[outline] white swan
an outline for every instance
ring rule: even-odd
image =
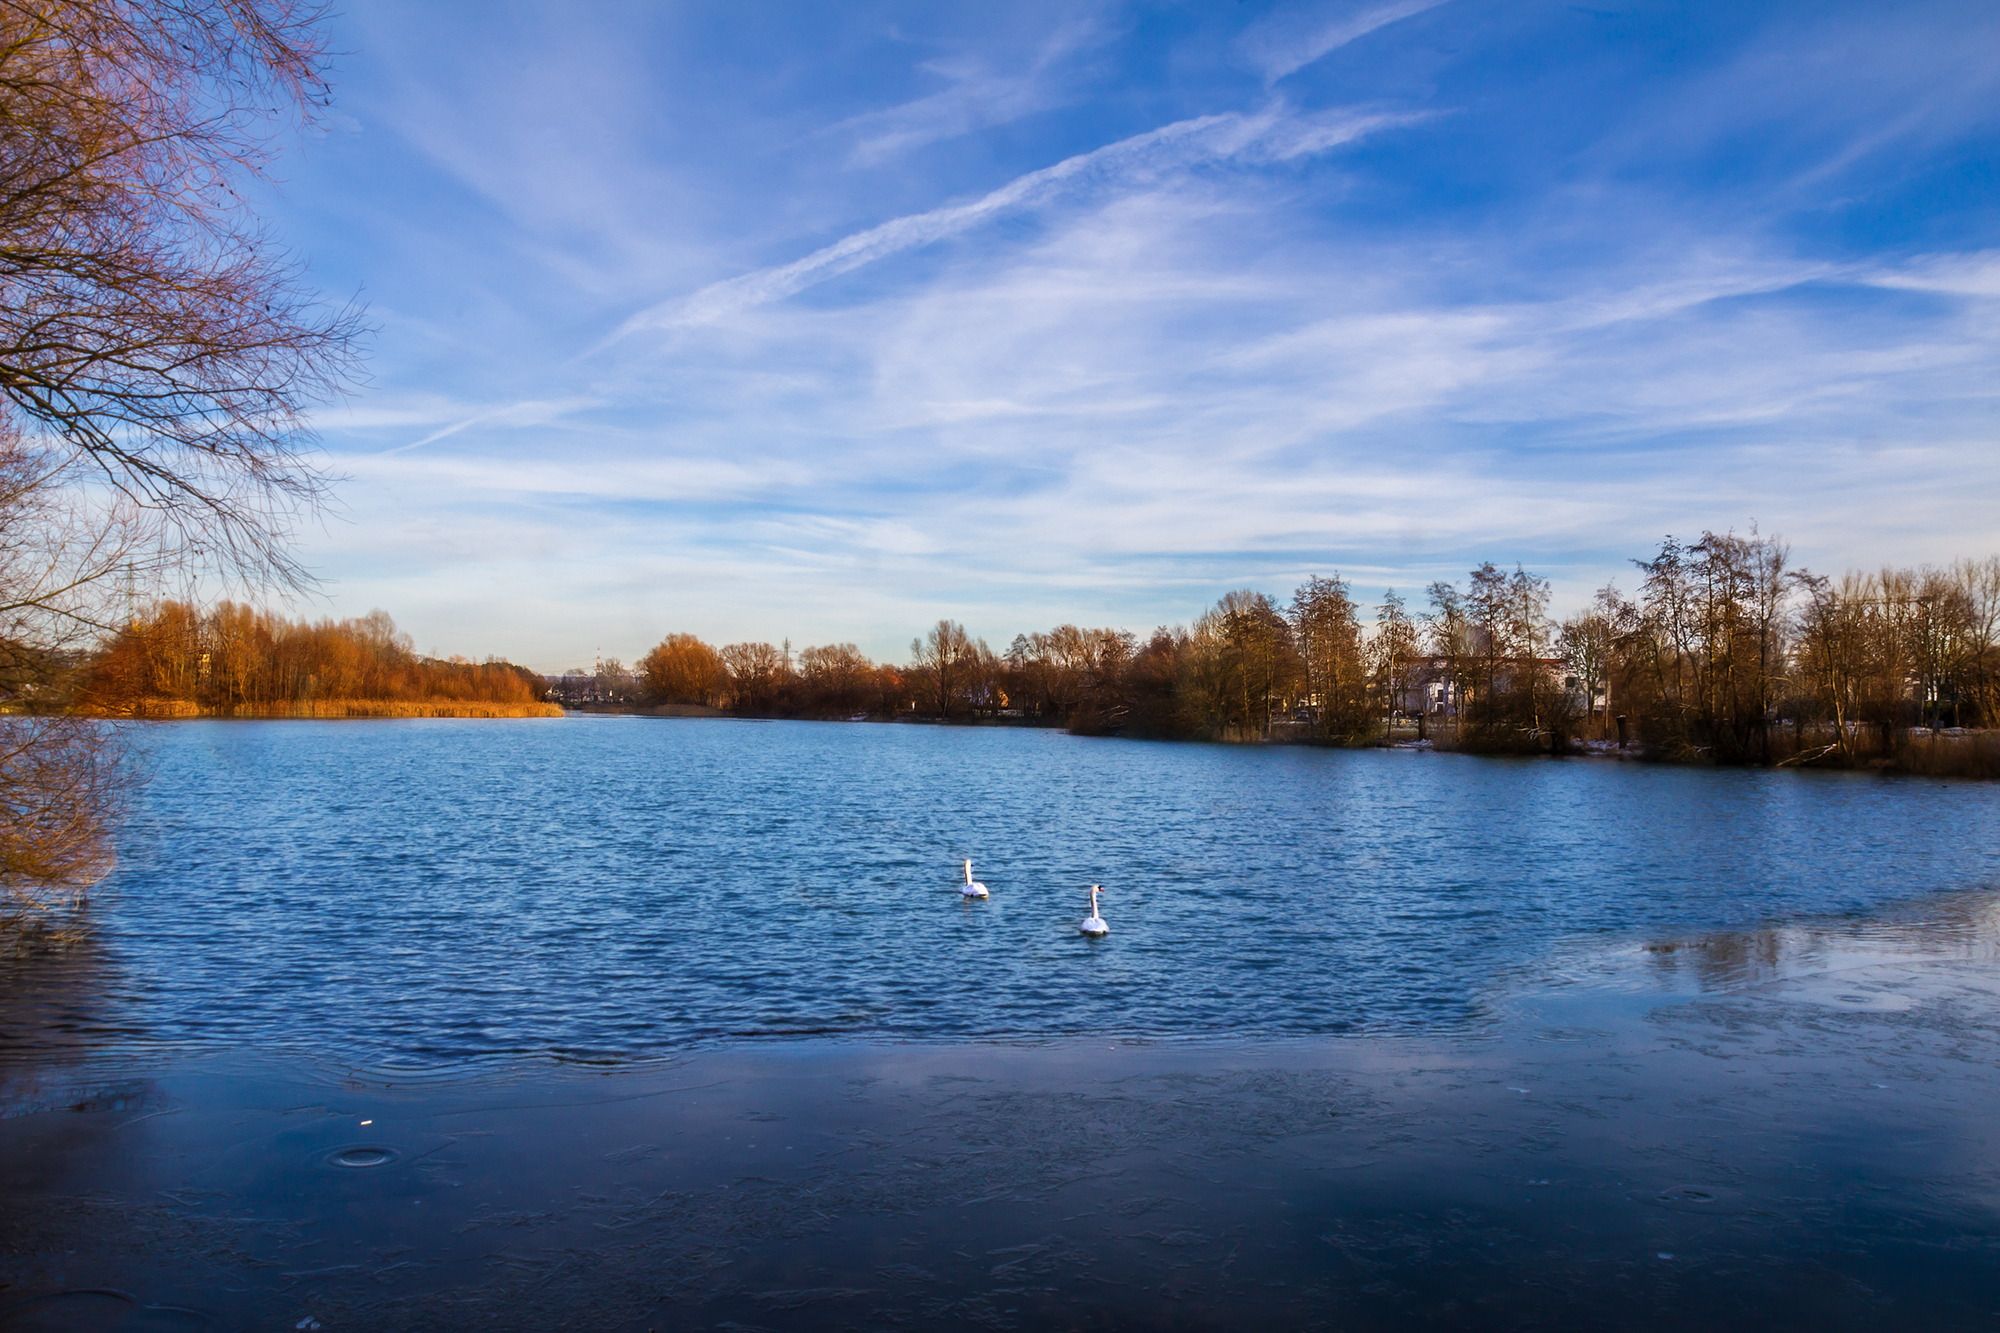
[[[1091,902],[1090,915],[1080,923],[1078,928],[1081,934],[1092,937],[1100,937],[1108,934],[1108,925],[1099,914],[1098,897],[1101,890],[1099,886],[1093,884],[1090,888]]]
[[[972,878],[971,863],[969,859],[964,862],[965,883],[960,889],[963,898],[967,900],[978,899],[986,899],[990,896],[987,887],[982,883],[976,881]]]

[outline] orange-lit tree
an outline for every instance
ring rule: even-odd
[[[638,662],[639,676],[649,696],[660,702],[674,704],[714,705],[727,693],[729,678],[721,654],[693,634],[671,634]]]

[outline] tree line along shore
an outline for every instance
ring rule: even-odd
[[[615,661],[549,681],[552,696],[572,706],[726,712],[744,716],[817,718],[858,716],[1033,721],[1083,734],[1362,746],[1410,742],[1475,752],[1522,754],[1604,749],[1668,760],[1756,765],[1861,766],[2000,777],[2000,640],[2000,557],[1828,577],[1794,566],[1781,539],[1706,532],[1693,543],[1667,539],[1635,568],[1631,593],[1609,584],[1571,616],[1553,617],[1549,581],[1524,569],[1482,564],[1463,583],[1433,582],[1415,605],[1392,590],[1367,606],[1341,577],[1312,577],[1283,600],[1250,589],[1228,593],[1190,626],[1134,632],[1069,625],[1018,635],[1002,653],[947,618],[912,643],[907,663],[874,663],[850,643],[803,648],[752,642],[715,647],[690,634],[671,634],[630,669]]]
[[[137,617],[75,671],[70,709],[89,716],[142,718],[235,717],[505,717],[561,716],[541,677],[512,663],[421,657],[385,611],[350,620],[298,621],[227,601],[206,611],[170,600]]]
[[[1636,567],[1632,593],[1608,585],[1568,618],[1551,616],[1549,581],[1524,569],[1482,564],[1462,583],[1434,582],[1415,606],[1393,591],[1365,607],[1341,577],[1311,577],[1283,601],[1253,590],[1230,591],[1190,626],[1134,632],[1069,625],[1017,636],[1003,653],[947,618],[912,643],[906,663],[875,663],[850,642],[802,649],[751,641],[715,647],[688,633],[670,634],[630,670],[612,660],[592,671],[547,678],[506,662],[420,657],[383,611],[353,621],[296,621],[227,602],[209,610],[164,601],[135,619],[76,669],[72,709],[99,716],[537,716],[577,707],[776,717],[1026,721],[1091,735],[1361,746],[1413,742],[1474,752],[1527,754],[1613,747],[1656,758],[1715,763],[1889,767],[1993,775],[2000,753],[2000,557],[1828,578],[1795,567],[1775,537],[1706,533],[1690,544],[1669,539]]]

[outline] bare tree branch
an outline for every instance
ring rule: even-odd
[[[307,290],[300,265],[278,247],[246,207],[239,188],[269,173],[280,129],[310,121],[326,98],[319,5],[292,0],[151,0],[147,3],[0,0],[0,390],[19,415],[172,526],[187,560],[240,577],[301,587],[311,580],[290,549],[293,526],[325,501],[327,479],[313,459],[307,412],[352,384],[361,319],[356,308],[324,306]]]

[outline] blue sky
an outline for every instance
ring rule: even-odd
[[[639,654],[665,634],[859,644],[886,657],[943,614],[996,644],[1064,620],[1145,629],[1189,619],[1232,586],[1285,594],[1308,574],[1340,571],[1368,601],[1494,560],[1548,573],[1567,607],[1672,534],[1761,525],[1819,570],[2000,551],[2000,60],[2000,10],[1990,5],[1370,3],[405,5],[356,0],[335,24],[337,107],[290,162],[270,216],[328,293],[361,295],[376,322],[366,388],[319,418],[341,502],[303,551],[327,583],[311,614],[389,609],[426,650],[505,655],[548,670]]]

